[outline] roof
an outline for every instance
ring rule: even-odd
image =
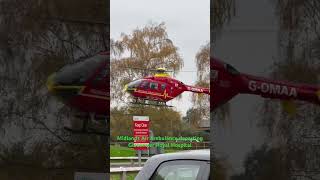
[[[193,150],[183,151],[172,153],[161,154],[152,156],[145,164],[143,168],[136,177],[135,180],[142,180],[149,179],[159,165],[160,164],[166,161],[175,160],[199,160],[210,161],[210,150],[208,149],[205,149],[201,150]]]

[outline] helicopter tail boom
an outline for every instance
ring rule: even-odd
[[[305,84],[299,84],[283,81],[272,80],[264,78],[254,76],[250,75],[244,75],[246,80],[245,85],[242,93],[259,95],[266,98],[270,98],[284,100],[300,100],[310,102],[316,104],[320,104],[319,98],[320,94],[319,87]]]
[[[210,95],[210,91],[209,88],[205,88],[192,86],[186,85],[186,91],[188,91],[196,93],[202,93]]]
[[[210,98],[211,104],[211,111],[227,102],[231,99],[238,94],[247,94],[256,95],[260,96],[264,98],[277,99],[283,102],[290,102],[296,100],[304,101],[320,105],[320,85],[313,85],[298,83],[290,82],[281,80],[277,80],[245,74],[238,71],[232,66],[217,59],[211,57],[211,62],[210,66],[211,70],[211,78],[210,85],[212,89],[212,95],[214,95]]]

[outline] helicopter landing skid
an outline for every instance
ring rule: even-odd
[[[95,116],[94,114],[90,113],[89,116],[83,117],[77,120],[79,121],[77,122],[82,121],[81,126],[76,128],[70,127],[65,126],[64,129],[72,133],[77,134],[91,134],[103,136],[107,136],[111,135],[109,133],[104,127],[106,127],[104,122],[106,122],[106,118],[108,118],[104,116],[98,117],[100,116]],[[104,128],[101,128],[102,127]]]
[[[143,105],[163,107],[172,107],[174,106],[167,105],[166,102],[162,101],[151,100],[141,99],[135,99],[135,101],[129,103],[134,104]]]

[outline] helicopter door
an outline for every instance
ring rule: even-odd
[[[161,84],[161,92],[164,92],[166,89],[166,84]]]

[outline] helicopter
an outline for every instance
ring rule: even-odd
[[[232,66],[216,58],[210,58],[210,65],[211,73],[210,82],[212,89],[212,97],[210,101],[211,106],[211,111],[224,104],[230,100],[238,94],[247,94],[258,95],[264,98],[278,99],[285,103],[282,105],[287,105],[287,110],[290,112],[294,111],[292,100],[297,100],[309,102],[315,104],[320,105],[320,91],[319,86],[305,84],[301,84],[284,81],[274,80],[242,73],[237,70]]]
[[[180,81],[171,77],[170,76],[165,68],[158,68],[151,71],[156,71],[155,75],[149,76],[139,79],[133,81],[125,85],[124,90],[125,91],[134,97],[134,101],[130,103],[136,104],[149,105],[160,106],[173,107],[165,103],[173,99],[185,91],[189,91],[195,93],[207,94],[210,95],[210,91],[209,88],[198,87],[187,85]]]
[[[65,127],[65,129],[73,132],[99,134],[105,135],[109,133],[105,132],[95,132],[95,130],[89,129],[89,123],[94,123],[98,126],[105,128],[105,125],[101,125],[100,121],[105,121],[109,113],[110,100],[109,69],[109,52],[101,52],[96,55],[85,59],[82,61],[64,66],[58,71],[49,76],[46,83],[49,93],[61,101],[66,105],[76,112],[76,117],[84,120],[82,123],[82,127]]]

